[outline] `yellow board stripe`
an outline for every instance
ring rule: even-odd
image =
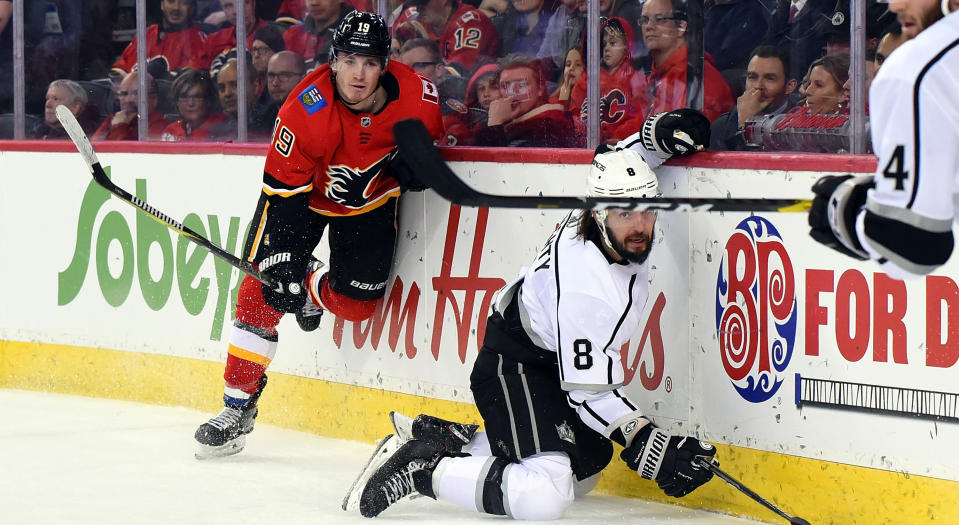
[[[265,367],[267,367],[272,360],[267,357],[245,349],[236,346],[232,344],[228,344],[228,353],[236,357],[259,364]]]
[[[402,191],[398,188],[380,196],[374,201],[362,208],[345,213],[335,213],[310,207],[311,210],[322,215],[335,217],[356,215],[368,212],[382,206],[388,202],[391,197],[399,197]]]
[[[721,468],[788,513],[818,524],[871,524],[959,523],[959,482],[950,481],[724,445],[717,446]],[[161,405],[183,406],[214,413],[222,407],[222,360],[212,361],[61,345],[0,341],[0,388],[34,390],[128,400]],[[480,422],[474,405],[431,399],[372,388],[355,386],[271,372],[269,385],[260,401],[258,421],[336,438],[373,442],[392,431],[387,415],[392,409],[411,415],[426,412],[455,421]],[[780,518],[716,478],[690,495],[679,500],[665,497],[653,483],[641,479],[618,459],[618,450],[598,487],[602,493],[711,509],[779,524]]]

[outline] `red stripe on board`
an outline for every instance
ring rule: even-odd
[[[869,155],[786,153],[718,152],[704,152],[688,157],[683,157],[670,160],[668,165],[721,169],[766,170],[784,171],[816,171],[834,173],[873,173],[876,169],[876,158]],[[593,153],[585,149],[566,149],[546,148],[534,149],[514,148],[442,147],[443,157],[449,161],[561,164],[589,164]],[[264,143],[247,144],[219,143],[94,141],[95,151],[106,153],[209,154],[238,155],[264,155],[268,145]],[[71,152],[76,151],[71,141],[0,141],[0,151]]]

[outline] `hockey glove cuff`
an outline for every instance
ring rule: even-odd
[[[845,175],[843,176],[825,176],[817,180],[812,189],[815,195],[808,217],[808,223],[810,227],[810,235],[814,240],[840,252],[860,260],[868,260],[869,256],[860,243],[856,234],[855,224],[858,215],[865,203],[868,190],[875,186],[872,175],[857,176]]]
[[[667,159],[674,155],[686,155],[703,150],[707,147],[710,141],[710,132],[711,126],[708,118],[698,111],[691,109],[686,108],[663,112],[648,117],[643,123],[640,135],[644,148],[662,158]]]
[[[289,252],[278,252],[264,259],[258,264],[261,272],[275,280],[276,286],[272,288],[264,284],[261,289],[263,298],[266,304],[278,311],[286,313],[293,313],[300,312],[306,303],[307,294],[303,284],[306,271],[306,264],[302,262],[301,258],[295,257]]]
[[[671,435],[652,424],[647,424],[639,430],[631,445],[622,451],[621,458],[644,479],[655,480],[666,495],[674,497],[683,497],[711,479],[713,473],[695,465],[692,461],[699,456],[710,462],[717,451],[710,443],[699,441],[692,437]]]

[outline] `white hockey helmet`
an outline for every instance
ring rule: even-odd
[[[658,180],[656,175],[644,160],[640,154],[630,149],[623,149],[602,153],[594,157],[587,179],[587,195],[594,197],[625,197],[650,198],[659,196]]]
[[[619,197],[652,198],[660,196],[658,178],[639,153],[629,149],[623,149],[602,153],[594,157],[587,179],[587,195],[593,197]],[[595,218],[604,242],[611,250],[617,250],[610,239],[607,227],[607,209],[600,209],[595,211]]]

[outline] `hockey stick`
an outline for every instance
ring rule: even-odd
[[[746,495],[780,516],[785,519],[791,524],[796,525],[809,525],[809,522],[802,518],[790,516],[780,509],[720,469],[718,465],[701,457],[696,457],[694,460],[694,465],[708,470],[718,477]]]
[[[213,255],[270,287],[275,288],[277,285],[273,279],[265,275],[248,263],[242,261],[232,254],[220,248],[204,237],[141,200],[115,184],[110,180],[100,164],[91,144],[72,112],[63,105],[59,105],[56,109],[57,118],[72,140],[92,173],[94,180],[101,186],[114,195],[155,219],[178,234],[182,235],[207,250]]]
[[[734,212],[757,211],[780,212],[805,212],[811,205],[811,200],[788,199],[734,198],[654,198],[644,199],[624,197],[608,198],[562,196],[512,196],[483,193],[469,186],[454,172],[446,164],[421,120],[407,119],[395,124],[393,131],[400,154],[422,181],[442,197],[453,203],[466,206],[485,207],[557,209],[587,209],[624,208],[638,210],[697,211],[725,211]]]

